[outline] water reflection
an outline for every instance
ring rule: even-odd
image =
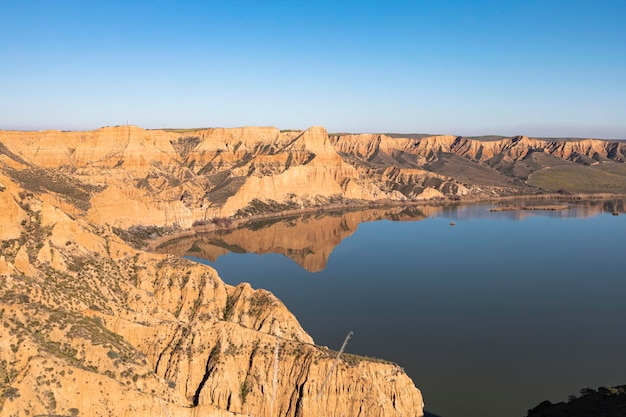
[[[437,214],[443,207],[419,206],[405,207],[381,208],[347,212],[329,212],[304,215],[286,218],[253,221],[235,229],[221,230],[197,234],[193,236],[176,238],[157,247],[157,252],[175,254],[181,256],[190,256],[215,262],[217,258],[230,252],[239,253],[255,253],[259,254],[276,253],[289,257],[310,273],[324,270],[331,253],[341,241],[355,232],[360,224],[380,220],[405,221],[418,221]]]
[[[382,220],[399,221],[418,221],[430,217],[443,217],[455,220],[466,220],[490,218],[522,221],[531,216],[547,216],[557,218],[586,218],[604,214],[614,214],[625,213],[625,200],[558,202],[511,200],[490,205],[476,204],[472,205],[420,206],[377,208],[354,211],[342,211],[307,214],[284,218],[267,219],[252,221],[234,229],[218,230],[197,233],[193,235],[174,238],[160,245],[155,251],[204,259],[214,262],[220,257],[229,253],[251,253],[262,254],[275,253],[287,256],[309,272],[317,272],[325,269],[330,255],[340,242],[355,232],[360,224]],[[564,206],[568,209],[552,210],[542,209],[551,205]],[[511,210],[492,212],[491,208],[506,208]]]
[[[399,363],[423,392],[427,410],[444,417],[522,417],[528,409],[544,400],[561,401],[585,386],[593,387],[624,384],[626,362],[618,360],[626,349],[626,333],[622,331],[626,320],[626,282],[623,269],[623,237],[626,232],[623,200],[567,203],[569,210],[489,212],[494,206],[518,204],[512,201],[499,204],[378,209],[268,220],[226,230],[177,239],[161,247],[161,251],[220,260],[212,263],[227,284],[249,281],[254,288],[267,288],[279,297],[317,343],[338,349],[347,332],[354,331],[348,352],[380,357]],[[519,205],[550,204],[555,202],[531,201]],[[298,261],[302,268],[279,253]]]

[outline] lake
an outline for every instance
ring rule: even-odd
[[[519,417],[544,400],[563,401],[584,387],[626,384],[626,218],[623,200],[604,202],[557,202],[571,207],[567,210],[490,212],[493,205],[463,205],[444,207],[375,208],[359,211],[317,214],[255,222],[233,230],[213,232],[175,240],[159,250],[184,255],[215,267],[224,281],[232,285],[246,280],[255,288],[266,288],[278,296],[299,320],[304,329],[320,344],[338,350],[348,332],[355,332],[347,345],[346,352],[384,358],[400,364],[422,391],[428,413],[443,417]]]

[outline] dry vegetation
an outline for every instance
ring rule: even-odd
[[[626,193],[626,166],[623,164],[611,163],[602,163],[591,166],[577,165],[557,166],[546,168],[531,175],[528,182],[529,184],[549,191],[566,190],[572,193],[614,193],[621,194]]]

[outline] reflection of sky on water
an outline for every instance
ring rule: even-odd
[[[521,222],[511,220],[512,212],[489,213],[486,206],[475,205],[445,209],[436,216],[417,222],[381,221],[361,224],[357,232],[343,240],[331,254],[326,270],[311,275],[283,255],[228,254],[213,264],[227,283],[248,281],[256,288],[267,288],[279,296],[318,343],[337,349],[348,331],[355,331],[346,351],[389,359],[403,366],[424,394],[428,410],[444,417],[498,416],[523,416],[529,408],[546,399],[560,402],[583,387],[625,383],[626,363],[621,359],[626,348],[626,334],[623,330],[626,319],[626,277],[623,258],[626,216],[603,215],[587,218],[575,217],[576,211],[567,210],[567,218],[558,218],[561,212],[533,212]],[[457,226],[448,225],[453,218]]]
[[[495,203],[490,205],[478,204],[474,204],[456,205],[444,207],[439,213],[435,214],[436,217],[444,217],[452,219],[460,219],[467,220],[471,219],[488,218],[496,219],[501,218],[516,220],[523,220],[529,217],[542,216],[556,218],[583,218],[592,217],[603,214],[611,214],[614,212],[625,213],[626,202],[623,200],[606,200],[572,202],[562,201],[542,200],[520,201],[514,200]],[[489,212],[489,208],[506,207],[523,207],[550,206],[548,205],[566,206],[570,209],[558,210],[519,210],[494,212]]]

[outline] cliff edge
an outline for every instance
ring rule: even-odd
[[[128,127],[80,133],[37,132],[34,138],[23,132],[2,132],[0,139],[0,246],[0,415],[126,416],[147,415],[186,416],[423,416],[422,394],[400,367],[392,363],[346,354],[336,361],[337,353],[315,344],[293,316],[273,294],[243,284],[233,287],[223,283],[214,269],[170,255],[148,253],[132,248],[118,236],[120,224],[162,224],[190,222],[202,208],[184,199],[186,190],[201,190],[202,181],[182,161],[192,153],[175,134]],[[275,129],[262,129],[249,135],[266,134],[275,139],[275,146],[290,146],[294,155],[312,148],[321,155],[319,164],[311,161],[322,185],[332,176],[331,163],[343,168],[346,163],[326,151],[330,145],[315,132],[284,138]],[[238,145],[245,154],[263,151],[254,142]],[[215,154],[195,157],[198,165],[217,163]],[[233,159],[228,169],[234,171],[239,163]],[[211,207],[216,203],[207,197],[205,204]],[[205,131],[208,136],[225,133]],[[229,138],[223,146],[234,146]]]

